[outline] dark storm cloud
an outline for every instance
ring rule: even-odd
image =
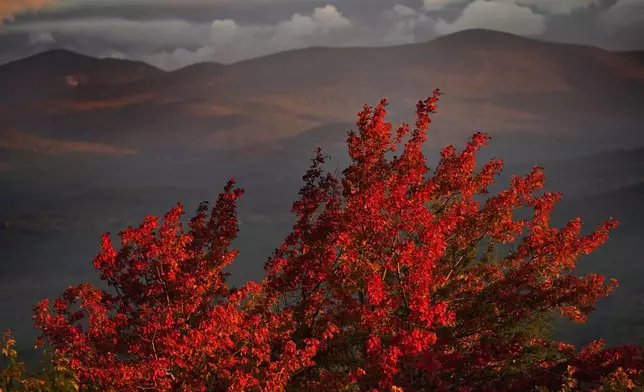
[[[44,6],[36,13],[27,8],[12,12],[16,18],[0,27],[0,61],[22,56],[53,47],[65,47],[93,55],[122,57],[143,60],[168,70],[201,61],[231,62],[284,50],[312,46],[366,46],[389,45],[425,41],[437,36],[471,28],[486,28],[551,40],[596,45],[614,49],[644,48],[638,33],[642,32],[642,0],[371,0],[366,4],[364,0],[61,0]]]
[[[307,12],[316,7],[336,3],[332,0],[328,1],[317,0],[303,1],[274,1],[260,0],[228,1],[215,0],[211,1],[191,0],[182,1],[178,0],[120,0],[116,1],[106,0],[63,0],[37,13],[28,13],[20,15],[15,19],[23,22],[36,21],[45,18],[49,20],[64,20],[82,18],[122,18],[136,20],[148,20],[173,18],[189,20],[195,22],[209,22],[217,18],[231,18],[249,21],[263,21],[268,23],[277,21],[285,15],[294,12]]]

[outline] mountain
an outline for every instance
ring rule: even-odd
[[[197,150],[230,150],[256,145],[281,143],[330,123],[354,123],[356,111],[365,103],[374,104],[383,96],[390,98],[393,119],[409,119],[416,100],[429,95],[436,86],[445,92],[433,132],[438,143],[461,141],[475,130],[483,130],[526,143],[545,143],[542,148],[555,150],[556,146],[576,140],[580,151],[592,147],[618,147],[644,141],[639,129],[644,117],[638,104],[644,96],[644,65],[636,53],[614,53],[591,47],[544,42],[487,30],[468,30],[423,43],[379,48],[309,48],[284,52],[227,65],[213,63],[197,64],[171,72],[164,72],[139,62],[110,59],[96,59],[62,50],[51,51],[0,66],[0,85],[9,86],[0,92],[0,141],[9,131],[14,139],[21,137],[27,140],[82,142],[104,147],[90,151],[122,150],[143,152],[164,149]]]
[[[158,74],[163,72],[145,63],[132,61],[112,59],[99,59],[87,56],[63,49],[57,49],[37,54],[24,59],[14,61],[0,66],[0,83],[3,87],[0,102],[12,102],[42,98],[52,95],[64,93],[75,87],[88,85],[95,86],[124,83]]]
[[[644,51],[625,51],[627,52],[622,52],[622,56],[632,61],[634,61],[642,65],[644,65]]]

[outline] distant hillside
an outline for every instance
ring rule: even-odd
[[[613,53],[591,47],[543,42],[487,30],[468,30],[423,43],[381,48],[310,48],[285,52],[225,65],[213,63],[196,64],[173,72],[164,72],[142,63],[111,59],[96,59],[62,50],[51,51],[0,66],[0,85],[9,87],[0,91],[0,141],[10,131],[14,138],[23,134],[23,146],[32,137],[54,141],[62,140],[113,146],[116,150],[152,151],[162,149],[199,150],[227,150],[267,144],[284,143],[311,130],[320,129],[331,123],[353,123],[356,111],[365,103],[376,104],[384,95],[392,103],[390,110],[394,119],[410,119],[415,101],[428,95],[437,87],[445,91],[432,132],[436,143],[460,142],[475,130],[484,130],[493,135],[503,135],[513,145],[547,143],[540,147],[549,150],[563,143],[577,143],[580,151],[591,147],[612,148],[644,142],[641,127],[644,117],[639,104],[644,97],[644,66],[636,54]],[[90,147],[87,152],[109,151],[105,148]]]
[[[641,283],[644,278],[644,256],[641,251],[641,245],[644,238],[644,208],[642,204],[644,197],[644,180],[638,183],[576,199],[564,200],[557,208],[554,215],[556,223],[560,225],[572,218],[581,217],[588,232],[605,219],[612,217],[620,221],[620,226],[612,232],[608,241],[593,254],[582,258],[579,262],[577,272],[583,274],[591,272],[603,274],[608,278],[618,279],[619,287],[606,299],[599,302],[597,310],[584,325],[571,325],[565,322],[560,330],[561,338],[578,343],[587,343],[602,336],[609,345],[629,344],[633,343],[644,344],[644,290]]]
[[[30,101],[48,96],[52,94],[63,94],[76,86],[97,86],[105,84],[115,84],[128,82],[162,73],[162,71],[145,63],[125,60],[111,59],[98,59],[62,49],[58,49],[37,54],[27,58],[11,62],[0,66],[0,84],[3,88],[0,94],[0,102]]]
[[[525,163],[513,165],[506,170],[515,173],[528,173],[534,164],[539,164],[544,168],[547,179],[545,184],[548,189],[563,192],[565,199],[592,198],[602,194],[602,198],[614,191],[621,191],[637,184],[644,183],[644,148],[635,148],[606,151],[595,154],[586,154],[578,157],[552,160],[545,159],[536,161],[531,160]]]
[[[622,52],[622,55],[626,58],[633,61],[637,62],[642,65],[644,65],[644,51],[625,51],[627,52]]]

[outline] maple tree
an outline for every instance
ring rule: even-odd
[[[642,347],[632,346],[606,349],[600,340],[580,349],[552,339],[547,332],[548,319],[556,312],[582,323],[598,301],[618,284],[594,273],[579,277],[571,273],[580,257],[601,245],[618,222],[609,219],[588,235],[582,235],[580,218],[560,228],[549,227],[550,214],[561,194],[540,191],[546,178],[539,166],[523,177],[514,176],[506,190],[490,197],[487,190],[504,165],[501,160],[490,160],[477,171],[476,154],[490,138],[477,132],[461,152],[450,146],[443,148],[438,166],[431,172],[422,150],[439,95],[438,89],[430,98],[418,102],[414,126],[403,124],[396,129],[386,120],[385,99],[375,108],[366,107],[358,114],[357,131],[350,131],[347,141],[351,164],[339,175],[324,172],[325,156],[318,149],[293,209],[297,219],[292,231],[265,264],[266,278],[234,290],[228,287],[224,270],[238,255],[231,245],[238,232],[237,201],[243,192],[230,180],[212,209],[204,202],[184,230],[180,203],[160,220],[149,215],[139,227],[123,230],[118,251],[107,234],[102,237],[102,250],[93,262],[110,292],[85,284],[67,289],[53,304],[47,299],[35,306],[35,321],[44,341],[53,346],[75,372],[82,389],[108,391],[503,391],[632,390],[641,384]],[[527,219],[518,219],[518,211],[531,211]]]

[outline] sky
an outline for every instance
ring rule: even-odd
[[[610,50],[644,50],[644,0],[0,0],[0,64],[50,49],[63,48],[94,56],[124,58],[144,61],[165,70],[175,69],[198,62],[210,61],[229,63],[286,50],[314,46],[385,46],[427,41],[439,36],[471,28],[486,28],[544,40],[594,45]]]

